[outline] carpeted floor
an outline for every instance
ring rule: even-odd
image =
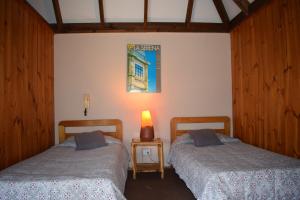
[[[126,182],[125,191],[125,197],[129,200],[194,200],[195,198],[191,192],[186,186],[184,182],[180,179],[173,169],[165,169],[165,178],[163,179],[160,178],[160,173],[137,173],[137,177],[136,180],[133,180],[132,175],[132,171],[128,171],[128,177]]]

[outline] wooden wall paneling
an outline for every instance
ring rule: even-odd
[[[243,85],[242,76],[242,71],[243,69],[241,60],[240,55],[240,50],[242,49],[241,44],[241,37],[238,30],[236,31],[232,33],[231,32],[232,50],[232,61],[235,65],[233,66],[236,67],[232,70],[233,94],[233,107],[235,111],[236,112],[233,112],[233,124],[233,131],[236,135],[237,137],[242,138],[243,138],[243,126],[242,119],[243,121],[242,115],[244,106],[243,105],[244,101],[242,101],[242,83]],[[237,27],[237,29],[240,29],[240,27]]]
[[[255,126],[257,115],[257,105],[256,98],[258,90],[257,89],[258,82],[257,77],[257,72],[255,64],[255,52],[250,45],[254,40],[253,27],[250,23],[247,27],[241,30],[246,37],[239,37],[238,40],[240,45],[243,49],[236,58],[238,59],[238,68],[237,75],[233,75],[240,80],[235,81],[240,83],[240,88],[236,88],[233,90],[238,90],[238,94],[239,98],[235,97],[235,99],[239,99],[239,101],[233,101],[238,104],[242,103],[243,106],[238,107],[241,109],[239,114],[240,114],[239,118],[241,119],[240,123],[240,129],[243,129],[242,136],[245,142],[252,143],[255,138],[254,136],[256,133]],[[247,99],[247,101],[244,100]]]
[[[260,70],[262,66],[265,66],[264,61],[264,52],[266,48],[265,49],[266,46],[265,37],[259,37],[265,34],[265,32],[261,27],[265,26],[264,25],[264,21],[262,20],[254,20],[253,24],[254,28],[254,33],[252,34],[256,35],[254,42],[255,45],[256,43],[256,47],[254,48],[256,52],[256,61],[255,66],[258,71],[258,88],[257,98],[258,108],[257,118],[256,141],[255,145],[266,148],[268,148],[264,145],[266,145],[263,132],[264,128],[264,124],[265,120],[262,116],[263,112],[263,108],[262,104],[263,100],[263,74]],[[262,11],[264,16],[266,12]]]
[[[32,120],[35,116],[35,112],[26,112],[26,108],[33,108],[31,97],[31,87],[30,82],[34,80],[34,59],[29,59],[35,57],[37,54],[32,52],[37,48],[33,45],[36,44],[36,40],[34,38],[36,37],[36,33],[34,32],[35,28],[34,24],[37,23],[32,18],[32,14],[26,12],[24,20],[24,24],[26,24],[26,28],[24,28],[24,38],[27,38],[23,42],[24,64],[25,71],[23,79],[24,83],[25,92],[25,96],[23,98],[22,114],[25,127],[24,128],[24,132],[22,135],[22,153],[23,153],[22,157],[23,159],[30,156],[35,150],[38,145],[35,142],[34,135],[36,131],[34,127],[36,127]]]
[[[42,151],[46,149],[47,149],[47,141],[48,141],[46,133],[47,126],[47,122],[41,119],[46,119],[46,99],[45,101],[46,95],[46,89],[45,85],[47,84],[47,80],[46,67],[45,69],[46,63],[46,58],[47,50],[42,49],[46,49],[47,43],[46,45],[47,39],[47,34],[45,31],[43,26],[39,26],[38,29],[38,46],[37,51],[40,52],[40,56],[38,57],[37,72],[37,90],[36,97],[38,102],[43,102],[39,104],[37,104],[37,116],[36,121],[39,128],[38,140],[41,145],[39,150]]]
[[[263,107],[264,109],[262,113],[260,113],[260,115],[263,120],[262,133],[264,133],[264,142],[263,147],[267,149],[271,149],[271,146],[270,146],[273,142],[273,137],[271,133],[272,129],[271,130],[272,124],[270,124],[270,117],[272,118],[273,115],[272,110],[273,102],[268,102],[272,99],[270,99],[271,91],[270,93],[271,87],[271,83],[267,83],[266,79],[268,76],[272,76],[271,66],[270,57],[266,57],[260,62],[264,62],[261,66],[260,73],[261,77],[260,77],[262,81],[261,84],[263,84],[262,89],[261,87],[263,96],[260,103]],[[272,53],[272,45],[273,41],[272,34],[272,30],[270,19],[271,18],[266,15],[269,14],[265,11],[261,11],[260,15],[261,17],[265,17],[264,24],[262,25],[265,25],[264,31],[261,36],[264,38],[263,42],[264,46],[263,47],[259,44],[255,44],[254,48],[261,49],[261,53],[264,55],[271,55]],[[262,28],[264,27],[258,27],[259,28],[257,29]]]
[[[37,59],[36,80],[35,88],[36,86],[35,93],[36,102],[43,102],[44,100],[44,93],[43,70],[44,62],[43,64],[44,58],[44,50],[43,53],[42,51]],[[45,130],[41,120],[39,119],[43,119],[43,114],[42,112],[44,108],[43,109],[43,104],[36,104],[36,115],[35,122],[39,128],[38,127],[39,133],[37,139],[37,140],[39,144],[39,151],[42,151],[44,145],[43,142],[43,138],[45,134]],[[44,48],[44,44],[40,37],[44,37],[43,29],[40,25],[37,28],[37,36],[38,40],[37,45],[37,52],[39,52]]]
[[[2,78],[3,76],[3,88],[1,88],[1,89],[3,93],[2,101],[3,107],[3,114],[1,115],[3,120],[2,122],[3,124],[3,128],[1,128],[2,140],[2,144],[6,144],[7,137],[8,131],[7,131],[9,127],[6,125],[9,119],[9,117],[6,113],[8,112],[10,108],[8,107],[7,106],[7,92],[10,81],[9,76],[7,70],[7,66],[8,62],[7,55],[9,53],[9,49],[7,48],[7,44],[9,39],[7,36],[9,30],[7,25],[10,21],[7,17],[9,13],[6,9],[7,5],[7,1],[2,1],[4,5],[5,6],[3,10],[4,10],[3,14],[4,16],[4,28],[2,36],[4,41],[3,42],[3,52],[1,52],[3,59],[2,71],[3,73]],[[5,167],[8,162],[7,151],[9,146],[5,145],[0,145],[2,147],[3,157],[2,156],[3,161],[1,163],[1,167]]]
[[[20,14],[19,19],[22,19],[22,22],[24,25],[19,26],[19,30],[17,34],[14,36],[20,40],[20,46],[18,49],[19,54],[21,54],[16,58],[18,59],[20,63],[19,65],[21,70],[19,71],[20,77],[17,79],[20,81],[19,86],[20,86],[19,91],[20,89],[19,93],[22,97],[22,103],[20,103],[20,119],[22,119],[21,146],[22,159],[26,158],[27,155],[31,155],[31,148],[33,148],[32,141],[31,141],[29,136],[28,135],[28,130],[32,130],[30,126],[31,124],[29,121],[29,115],[27,118],[26,115],[30,113],[26,113],[26,108],[28,108],[28,95],[27,84],[29,76],[30,75],[28,71],[28,65],[26,65],[27,60],[29,59],[28,54],[28,48],[32,39],[29,34],[29,21],[30,17],[28,12],[24,12],[26,11],[24,9],[20,9],[19,16]],[[30,38],[29,40],[27,39]]]
[[[268,19],[270,19],[267,33],[269,33],[267,37],[270,37],[269,44],[270,47],[266,53],[269,53],[268,59],[271,67],[263,69],[268,69],[264,75],[264,82],[270,85],[269,91],[265,91],[269,96],[268,100],[265,102],[265,106],[270,110],[269,123],[269,128],[273,140],[271,143],[270,149],[280,153],[284,153],[285,144],[286,142],[284,141],[286,133],[284,127],[284,117],[283,115],[286,104],[285,97],[286,83],[285,85],[286,73],[285,75],[284,70],[286,63],[286,53],[287,49],[286,44],[286,27],[284,23],[284,18],[281,17],[284,15],[282,2],[278,1],[274,2],[275,6],[267,6],[267,12],[271,16],[267,16]]]
[[[46,78],[48,82],[46,85],[45,95],[46,101],[46,107],[47,111],[46,114],[47,114],[46,118],[48,122],[47,126],[48,142],[47,141],[48,147],[52,145],[48,145],[50,144],[54,144],[55,142],[54,127],[55,126],[54,119],[54,68],[49,68],[48,66],[47,71],[47,76]],[[50,48],[48,48],[48,51],[46,56],[47,58],[47,63],[51,63],[51,66],[54,66],[54,45],[53,34],[52,30],[48,30],[48,44],[52,44]]]
[[[247,83],[246,83],[244,75],[245,74],[244,70],[245,71],[244,63],[240,63],[241,67],[240,73],[239,75],[241,79],[240,86],[240,99],[237,99],[242,102],[243,106],[240,111],[241,111],[240,115],[241,123],[241,127],[243,131],[241,131],[241,136],[244,140],[245,142],[249,142],[248,135],[248,130],[246,126],[247,124],[246,122],[248,118],[246,114],[245,116],[245,112],[244,110],[248,107],[246,103],[248,103],[243,100],[245,97],[244,88],[245,88]],[[239,51],[240,62],[243,61],[244,55],[245,53],[241,51],[240,53]],[[244,43],[241,36],[238,41],[242,47],[244,45]],[[243,30],[240,31],[248,31],[243,29]]]
[[[25,33],[26,29],[22,23],[26,23],[26,17],[24,10],[16,3],[12,1],[12,4],[17,7],[17,11],[14,9],[11,10],[15,17],[15,21],[11,25],[13,28],[12,34],[14,39],[11,45],[13,45],[12,56],[11,60],[14,62],[9,66],[13,72],[17,76],[13,80],[14,84],[16,84],[16,88],[10,91],[16,93],[16,97],[15,101],[16,111],[15,113],[8,113],[14,117],[15,117],[15,121],[12,125],[14,130],[13,132],[16,132],[16,129],[19,132],[18,139],[20,141],[19,148],[19,159],[22,159],[28,152],[28,148],[33,145],[28,144],[27,131],[26,133],[27,126],[26,119],[24,116],[25,112],[24,110],[27,98],[26,88],[25,84],[27,71],[25,66],[23,60],[25,60],[24,40],[28,33]],[[25,148],[23,148],[23,143],[27,144]]]
[[[38,101],[37,96],[37,80],[38,78],[37,73],[37,69],[38,65],[37,60],[40,56],[40,52],[39,52],[37,47],[38,39],[38,34],[37,30],[40,25],[38,18],[35,18],[35,13],[29,12],[28,15],[28,21],[24,22],[27,27],[27,33],[26,40],[30,40],[24,43],[24,51],[28,53],[28,57],[26,60],[26,66],[27,74],[24,74],[26,81],[24,82],[25,86],[25,90],[27,95],[26,98],[26,104],[23,104],[23,117],[26,122],[26,128],[24,134],[26,141],[22,140],[23,144],[22,145],[22,149],[27,149],[27,152],[23,154],[22,160],[31,156],[37,154],[35,153],[40,152],[38,138],[40,133],[40,128],[36,122],[37,114],[36,109],[37,111],[37,105],[43,103]],[[29,112],[28,108],[31,108]]]
[[[299,56],[300,48],[299,43],[300,45],[300,20],[300,0],[290,0],[285,2],[284,0],[286,12],[285,22],[287,27],[287,64],[283,72],[288,76],[287,83],[288,105],[285,112],[289,119],[285,119],[286,127],[286,139],[290,138],[293,134],[295,136],[289,145],[293,146],[295,148],[291,149],[286,147],[286,150],[289,151],[289,154],[300,157],[300,93],[299,95],[300,87],[300,61]],[[288,127],[293,127],[291,129]]]
[[[0,113],[4,113],[4,78],[5,80],[4,71],[4,65],[5,54],[4,56],[5,50],[4,52],[5,44],[5,1],[0,0],[0,5],[0,51]],[[0,144],[2,144],[4,140],[4,128],[0,128]],[[0,145],[0,158],[3,159],[4,159],[4,146],[2,145]],[[5,119],[3,114],[1,114],[0,117],[0,127],[4,127],[4,121]],[[0,162],[0,169],[4,168],[4,162]]]
[[[259,113],[263,123],[262,124],[261,131],[263,142],[263,147],[266,149],[270,149],[269,143],[270,145],[272,138],[270,134],[269,128],[270,128],[269,122],[270,122],[269,118],[270,112],[268,107],[266,107],[270,102],[269,101],[268,94],[266,91],[270,90],[270,86],[266,83],[265,77],[265,73],[268,73],[268,67],[266,66],[270,66],[270,63],[268,58],[266,58],[266,55],[268,55],[269,47],[271,44],[272,46],[271,39],[273,37],[269,38],[271,31],[269,28],[269,32],[267,32],[264,28],[262,33],[261,31],[257,34],[261,34],[262,42],[260,46],[257,46],[258,49],[262,49],[260,53],[265,56],[260,60],[261,64],[260,72],[261,88],[260,86],[261,91],[260,95],[262,95],[260,104],[262,109]],[[270,28],[270,24],[271,23],[264,19],[263,24],[258,24],[260,25],[258,29],[263,27],[267,22],[267,26]],[[266,10],[262,10],[261,12],[262,17],[266,17],[264,18],[267,19],[267,14],[268,14]]]
[[[234,87],[235,85],[234,92],[234,103],[236,103],[232,106],[238,111],[234,113],[235,119],[234,127],[235,132],[239,138],[243,138],[243,124],[242,122],[243,118],[241,117],[243,112],[243,107],[244,109],[242,98],[242,83],[243,85],[242,78],[242,65],[239,51],[234,52],[232,55],[234,55],[236,66],[235,70],[233,70],[233,78],[234,76],[233,82],[235,82]],[[240,43],[241,38],[239,34],[233,33],[232,32],[232,37],[236,37],[236,39],[231,41],[236,41],[236,45],[231,48],[236,48],[239,50],[241,49],[241,41]]]
[[[45,86],[45,105],[46,113],[45,111],[47,122],[46,131],[47,137],[46,148],[48,148],[51,146],[48,144],[54,144],[55,137],[53,133],[54,133],[54,111],[53,107],[54,103],[54,89],[53,91],[54,85],[54,68],[48,68],[50,67],[46,68],[46,72],[45,80],[47,80],[47,84]],[[45,45],[52,44],[51,46],[47,48],[47,53],[46,51],[45,59],[46,63],[51,63],[51,66],[54,66],[53,59],[54,61],[54,50],[53,45],[54,43],[53,38],[53,34],[51,30],[45,29],[47,33],[47,44]]]
[[[245,101],[244,107],[245,105],[247,112],[243,113],[245,121],[244,120],[246,131],[246,141],[250,143],[253,143],[254,128],[255,114],[256,107],[255,103],[255,99],[254,96],[256,91],[255,88],[256,82],[255,78],[255,74],[253,74],[252,68],[253,64],[252,55],[252,49],[250,45],[248,44],[253,42],[253,37],[251,23],[250,23],[248,27],[244,30],[249,34],[244,34],[247,36],[245,40],[243,40],[244,52],[243,50],[242,58],[245,64],[244,63],[244,68],[242,76],[243,77],[245,78],[244,87],[242,91],[243,91],[244,99],[248,99],[248,101]]]
[[[39,152],[39,145],[37,140],[38,134],[38,129],[34,119],[36,118],[36,104],[37,100],[34,94],[36,82],[36,73],[38,52],[37,51],[37,21],[34,17],[34,13],[26,12],[26,17],[23,22],[26,27],[24,30],[24,36],[25,40],[23,42],[23,52],[25,56],[24,63],[25,67],[25,71],[24,75],[23,80],[25,95],[23,99],[22,109],[22,113],[24,124],[24,131],[22,135],[22,160],[33,155],[37,152]]]
[[[37,145],[35,151],[40,151],[39,134],[40,129],[39,131],[40,126],[38,124],[38,88],[39,90],[38,81],[39,77],[38,76],[38,64],[39,57],[35,57],[32,64],[33,64],[31,69],[33,75],[31,81],[29,82],[30,84],[30,88],[29,93],[30,91],[31,99],[30,97],[32,107],[34,112],[32,116],[32,124],[37,127],[39,127],[37,129],[33,130],[32,134],[34,135],[34,141]],[[33,54],[37,54],[38,53],[40,49],[38,48],[39,40],[39,33],[38,28],[39,30],[39,25],[34,22],[34,29],[35,35],[34,39]]]
[[[49,140],[48,145],[49,146],[50,146],[55,143],[55,138],[54,131],[55,133],[54,126],[55,128],[54,115],[55,117],[54,110],[54,63],[54,41],[53,32],[49,30],[48,37],[48,44],[51,44],[51,46],[48,50],[47,59],[48,57],[48,65],[50,62],[50,66],[53,66],[46,69],[48,69],[48,73],[47,80],[48,78],[48,83],[46,86],[46,98],[47,104],[46,102],[47,108],[47,113],[48,129],[47,131]]]
[[[54,144],[54,126],[53,79],[53,32],[40,16],[29,6],[23,1],[17,0],[1,1],[0,4],[0,28],[1,32],[0,37],[0,95],[1,93],[0,102],[0,119],[1,123],[0,138],[0,170],[19,161],[41,152]],[[52,99],[48,101],[45,99]]]
[[[237,101],[239,94],[240,94],[238,85],[239,86],[240,85],[239,80],[239,73],[240,69],[238,53],[237,54],[239,48],[238,45],[239,35],[238,35],[236,30],[236,32],[232,32],[230,36],[231,36],[231,51],[232,71],[232,92],[233,110],[236,112],[233,112],[232,116],[233,124],[233,131],[235,134],[235,136],[241,138],[240,134],[241,134],[240,128],[239,125],[241,124],[240,119],[242,119],[238,116],[240,112],[241,113],[238,109],[241,107],[238,103],[242,101]]]
[[[5,105],[6,111],[4,114],[7,120],[5,125],[6,129],[5,137],[6,155],[7,161],[6,165],[11,163],[15,163],[21,159],[21,136],[20,127],[22,126],[22,122],[19,114],[19,110],[18,95],[19,91],[18,78],[20,68],[19,68],[17,60],[18,56],[19,44],[19,40],[15,37],[19,30],[19,26],[23,25],[19,21],[20,17],[15,13],[19,12],[18,5],[15,1],[6,1],[7,10],[6,11],[7,24],[6,43],[6,56],[5,71],[6,77],[5,84],[6,82],[5,90],[6,88],[5,97]]]
[[[293,136],[286,140],[286,135],[289,134],[285,129],[285,119],[284,115],[285,109],[288,103],[287,82],[289,78],[286,73],[283,72],[286,67],[287,63],[287,40],[286,42],[287,34],[286,36],[287,25],[284,21],[284,13],[285,13],[283,1],[277,1],[278,6],[273,9],[273,17],[274,25],[273,29],[275,31],[273,35],[274,39],[274,53],[274,57],[272,61],[276,63],[274,66],[274,74],[273,79],[276,84],[275,89],[274,87],[273,92],[276,96],[277,101],[273,108],[274,110],[278,112],[273,115],[276,116],[276,120],[277,130],[274,131],[276,143],[275,146],[276,152],[291,154],[285,151],[285,146],[289,145],[289,141],[293,140]],[[279,41],[278,38],[283,38]],[[278,108],[274,109],[274,107]]]
[[[29,130],[31,130],[31,135],[32,139],[31,144],[33,145],[32,149],[32,153],[39,152],[39,141],[38,143],[39,128],[37,123],[37,103],[38,101],[36,92],[38,88],[37,87],[37,83],[38,77],[37,73],[38,63],[38,51],[38,30],[39,24],[37,24],[36,20],[32,20],[30,23],[30,31],[31,39],[30,37],[31,42],[28,46],[28,50],[30,51],[30,55],[29,56],[35,59],[29,59],[28,71],[30,75],[27,84],[28,102],[31,108],[32,108],[32,112],[27,114],[32,117],[29,119],[31,120]],[[34,13],[30,13],[30,15],[34,15]],[[38,128],[31,128],[33,127],[38,127]]]
[[[272,151],[296,157],[300,157],[299,151],[300,145],[300,130],[299,126],[300,110],[300,63],[298,54],[300,41],[299,42],[300,28],[299,20],[300,6],[300,1],[294,0],[280,0],[273,1],[246,20],[232,31],[231,35],[232,45],[232,67],[233,83],[234,135],[246,142]]]

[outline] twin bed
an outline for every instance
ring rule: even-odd
[[[32,200],[37,199],[81,199],[114,200],[121,200],[126,198],[123,195],[127,174],[129,158],[128,152],[122,142],[122,121],[115,119],[110,120],[91,120],[63,121],[59,123],[60,139],[60,144],[53,147],[44,152],[10,167],[0,172],[0,199],[28,199]],[[89,150],[75,151],[76,145],[71,133],[65,133],[66,127],[85,127],[87,126],[114,126],[116,131],[110,132],[105,132],[106,146]]]
[[[300,200],[300,160],[291,158],[268,151],[243,143],[237,139],[229,137],[230,133],[230,122],[228,117],[183,117],[181,118],[173,118],[171,121],[171,139],[172,143],[169,157],[169,161],[175,169],[180,178],[184,180],[187,186],[198,200],[229,199],[261,199],[280,200],[284,199],[291,200]],[[193,140],[186,134],[190,130],[178,130],[178,124],[184,123],[222,123],[224,128],[216,129],[217,135],[220,140],[224,145],[220,145],[197,147],[193,144]]]
[[[179,117],[171,119],[171,147],[169,157],[169,161],[194,195],[198,200],[223,199],[300,199],[300,161],[245,144],[238,140],[230,137],[230,122],[228,117]],[[0,172],[0,199],[77,199],[120,200],[125,199],[123,194],[126,182],[129,159],[128,153],[122,142],[122,122],[116,119],[111,120],[90,120],[62,121],[59,125],[59,134],[60,144],[55,146],[44,152],[10,167]],[[72,133],[66,133],[66,127],[85,127],[88,126],[115,126],[115,132],[104,132],[107,146],[90,150],[76,151]],[[193,140],[186,133],[190,130],[180,130],[177,125],[182,123],[223,123],[223,128],[215,129],[218,133],[218,137],[224,145],[197,147],[193,144]]]

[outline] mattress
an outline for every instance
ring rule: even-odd
[[[300,160],[291,158],[264,150],[238,141],[224,143],[224,145],[197,147],[190,143],[176,143],[176,140],[172,145],[170,150],[169,161],[179,175],[185,182],[187,186],[198,200],[223,199],[262,199],[283,200],[281,199],[295,200],[300,199]]]
[[[123,195],[127,173],[129,158],[128,152],[123,144],[111,144],[97,149],[77,151],[73,147],[55,146],[42,153],[12,166],[0,172],[0,200],[17,199],[89,199],[117,200],[126,199]]]

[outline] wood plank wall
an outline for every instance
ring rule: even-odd
[[[272,151],[291,156],[300,158],[300,19],[300,0],[273,0],[267,5],[237,27],[231,32],[232,54],[233,94],[233,109],[234,135],[246,142]]]
[[[54,117],[53,66],[53,32],[41,17],[29,6],[21,0],[0,0],[0,169],[4,168],[38,153],[48,148],[54,144]]]

